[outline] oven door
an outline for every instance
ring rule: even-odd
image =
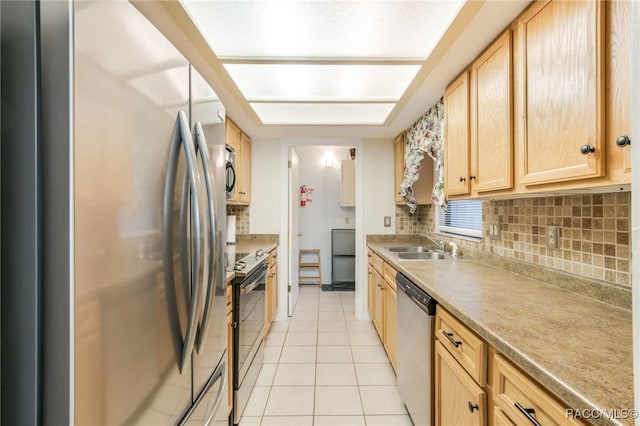
[[[234,290],[237,296],[234,311],[235,321],[237,325],[235,332],[234,346],[235,354],[234,360],[237,360],[237,373],[234,378],[234,386],[237,390],[241,385],[254,358],[262,342],[265,322],[265,284],[268,265],[262,264],[259,269],[237,285]]]

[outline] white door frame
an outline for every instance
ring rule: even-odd
[[[364,199],[363,141],[362,139],[281,139],[280,154],[280,194],[290,194],[288,186],[288,155],[290,147],[301,146],[347,146],[356,148],[356,176],[356,198],[355,217],[356,261],[355,308],[356,319],[363,320],[369,319],[366,310],[367,287],[366,279],[366,269],[361,267],[362,261],[366,256],[364,228],[364,213],[362,208]],[[280,198],[280,209],[282,213],[280,219],[279,256],[279,300],[283,301],[288,300],[288,261],[289,255],[288,214],[288,196]],[[287,303],[279,303],[276,320],[287,320]]]

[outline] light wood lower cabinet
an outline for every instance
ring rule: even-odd
[[[535,424],[534,420],[542,425],[575,425],[584,424],[576,420],[567,418],[565,407],[546,391],[502,356],[496,355],[494,359],[493,397],[497,411],[499,408],[506,419],[515,424]]]
[[[373,309],[371,313],[373,323],[382,341],[384,341],[384,325],[383,320],[384,310],[383,305],[384,299],[384,280],[381,274],[377,270],[373,269],[373,294],[372,307]]]
[[[385,262],[377,255],[369,250],[368,255],[369,260],[368,269],[368,306],[370,315],[375,328],[382,342],[394,371],[396,368],[397,338],[397,293],[395,280],[396,270]]]
[[[266,315],[265,334],[269,329],[271,324],[277,314],[278,302],[278,265],[277,261],[278,253],[278,248],[275,248],[270,254],[268,262],[269,266],[266,279],[266,296],[265,317]]]
[[[383,306],[384,314],[383,312],[384,336],[383,343],[391,364],[395,371],[397,368],[396,360],[397,346],[397,293],[395,285],[393,287],[385,278],[384,283],[384,290],[383,294],[384,300]]]
[[[442,426],[470,425],[486,426],[486,392],[473,380],[440,342],[435,343],[435,385],[436,389],[435,400],[435,406],[436,424]]]

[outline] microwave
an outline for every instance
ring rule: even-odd
[[[226,145],[225,148],[225,157],[226,183],[225,185],[226,189],[226,198],[229,199],[235,197],[236,176],[235,165],[235,151],[233,147]]]

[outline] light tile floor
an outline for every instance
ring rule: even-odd
[[[392,426],[413,425],[396,390],[396,377],[371,321],[356,321],[354,313],[354,292],[322,292],[317,286],[301,286],[299,299],[293,316],[286,321],[274,322],[265,344],[265,360],[241,421],[240,426],[266,425],[281,426],[373,426]]]

